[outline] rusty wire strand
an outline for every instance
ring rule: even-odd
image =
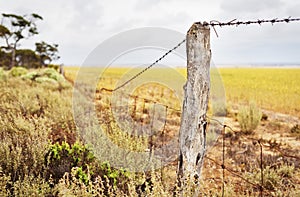
[[[300,18],[292,18],[291,16],[286,18],[280,19],[276,18],[272,19],[261,19],[253,20],[243,21],[239,21],[236,19],[234,19],[228,22],[220,22],[216,20],[209,21],[211,22],[209,23],[205,23],[202,25],[206,26],[210,26],[212,27],[217,26],[221,27],[226,26],[238,26],[243,25],[258,24],[260,25],[265,23],[269,23],[273,25],[273,24],[278,23],[283,23],[296,22],[300,21]],[[196,23],[200,23],[202,22],[198,22]]]
[[[217,37],[219,37],[219,36],[215,27],[216,26],[222,27],[225,26],[236,26],[245,25],[256,24],[260,25],[266,23],[271,23],[272,25],[276,23],[284,23],[295,22],[300,21],[300,18],[293,18],[290,16],[291,17],[280,19],[276,18],[274,19],[264,20],[266,19],[261,19],[245,21],[237,21],[237,19],[234,19],[228,22],[222,22],[215,20],[213,20],[208,23],[204,22],[203,25],[212,27]],[[200,23],[201,25],[201,21],[196,23]]]
[[[174,51],[179,47],[185,42],[186,42],[186,39],[184,39],[180,42],[174,47],[168,51],[163,55],[151,64],[141,71],[119,86],[113,89],[102,88],[101,91],[102,89],[104,90],[113,92],[118,90],[122,88],[138,77],[151,68],[157,64],[162,60],[168,55]]]
[[[168,109],[178,112],[181,112],[181,109],[175,108],[165,104],[159,102],[151,99],[149,98],[141,97],[137,95],[133,95],[126,93],[123,92],[119,94],[124,95],[125,95],[134,99],[143,100],[145,102],[156,103],[154,104],[160,105],[166,107],[168,107]],[[110,92],[112,92],[112,90],[104,88],[103,88],[99,91],[101,92],[105,91]],[[124,107],[129,106],[131,105],[124,105]]]
[[[221,164],[215,160],[207,156],[205,156],[205,158],[211,161],[222,168],[224,167],[224,169],[234,176],[238,177],[239,178],[249,184],[253,186],[258,188],[263,187],[263,189],[265,189],[264,191],[269,194],[271,193],[268,191],[269,189],[262,186],[260,184],[254,183],[245,178],[241,175],[236,172],[230,168],[226,166],[222,166],[222,164]],[[272,191],[271,189],[270,191]]]
[[[265,144],[261,143],[260,143],[263,147],[270,148],[268,149],[273,149],[278,152],[284,157],[294,158],[295,159],[300,159],[300,157],[294,155],[288,154],[280,150],[279,148],[275,147],[271,147]],[[233,132],[235,133],[239,132],[237,130],[231,129],[233,128],[229,126],[225,124],[224,124],[220,121],[216,119],[212,118],[211,118],[207,116],[207,119],[218,123],[220,126],[225,127],[229,129]],[[260,141],[261,142],[262,139],[252,138],[247,138],[250,139],[253,141],[258,141],[256,142]]]
[[[235,171],[231,169],[226,166],[224,166],[215,160],[207,156],[205,156],[205,158],[211,161],[216,164],[216,165],[222,167],[220,168],[224,169],[229,172],[235,176],[239,177],[239,178],[253,186],[258,187],[259,187],[259,185],[250,181],[246,179],[242,176],[236,173]]]
[[[237,19],[234,19],[228,22],[220,22],[216,20],[213,20],[208,23],[204,22],[202,26],[211,26],[214,30],[218,38],[218,34],[215,28],[215,26],[223,27],[224,26],[238,26],[243,25],[258,24],[260,25],[266,23],[271,23],[272,25],[276,23],[284,23],[295,22],[300,21],[300,18],[294,18],[290,17],[281,19],[276,18],[267,20],[263,19],[244,21],[237,21]],[[103,88],[100,89],[112,92],[116,91],[124,87],[132,81],[139,77],[141,75],[148,70],[157,64],[162,60],[168,55],[174,51],[179,47],[185,42],[186,42],[186,39],[184,39],[180,42],[174,47],[168,51],[167,52],[144,69],[126,81],[122,84],[113,89]],[[201,25],[201,22],[195,22],[199,24],[200,23]]]
[[[263,169],[264,171],[263,164],[263,147],[267,147],[271,149],[272,148],[268,146],[261,143],[262,139],[248,138],[253,141],[257,141],[260,147],[260,184],[253,183],[243,177],[235,172],[231,169],[226,166],[225,165],[225,129],[228,128],[233,132],[237,132],[229,126],[216,119],[208,117],[206,118],[210,120],[217,122],[219,125],[223,127],[222,134],[222,164],[219,163],[213,159],[206,156],[206,158],[212,161],[216,164],[222,168],[222,196],[224,196],[225,188],[224,180],[225,176],[224,170],[226,170],[233,175],[238,177],[250,184],[259,188],[260,194],[260,196],[263,196],[264,191],[265,192],[269,193],[268,189],[263,186],[264,184],[264,174]],[[280,150],[277,148],[274,149],[279,152],[280,152],[283,157],[299,158],[299,157],[286,154],[285,154]]]

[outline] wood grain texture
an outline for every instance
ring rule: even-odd
[[[183,112],[181,120],[180,135],[179,142],[180,148],[178,170],[178,176],[181,187],[189,185],[189,188],[191,183],[195,186],[199,188],[199,180],[201,176],[201,170],[206,149],[206,115],[208,106],[210,87],[210,73],[209,75],[211,57],[210,46],[210,30],[208,26],[204,26],[199,23],[194,23],[187,33],[187,81],[184,87],[185,95],[183,106]],[[197,195],[197,191],[195,190],[193,195]]]

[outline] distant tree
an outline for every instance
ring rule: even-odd
[[[10,36],[11,33],[10,32],[6,27],[1,24],[0,25],[0,36],[1,38],[5,38],[6,36]]]
[[[0,48],[0,66],[2,67],[6,67],[7,69],[7,65],[11,64],[10,63],[11,57],[11,55],[7,53],[2,49],[6,49],[6,47],[2,46]],[[10,31],[4,26],[0,24],[0,38],[4,39],[5,37],[10,35]]]
[[[58,44],[52,44],[52,45],[47,43],[43,41],[35,44],[36,46],[35,52],[39,55],[41,62],[42,66],[45,66],[51,63],[52,61],[57,60],[61,57],[58,56]]]
[[[35,21],[39,20],[43,20],[43,18],[37,14],[32,13],[34,14],[26,15],[22,16],[13,14],[7,14],[3,13],[2,16],[0,30],[0,37],[4,39],[6,44],[6,46],[1,48],[7,49],[6,50],[6,51],[11,52],[11,63],[9,67],[10,68],[14,67],[15,66],[16,58],[16,52],[18,45],[21,40],[26,39],[34,35],[38,34],[38,33]]]
[[[9,66],[7,65],[10,65],[11,59],[11,55],[10,53],[6,53],[6,52],[0,49],[0,67],[4,67],[4,68],[8,69]]]
[[[18,49],[20,50],[16,50],[16,65],[28,68],[39,68],[41,66],[40,62],[40,58],[35,52],[35,51],[28,49]]]

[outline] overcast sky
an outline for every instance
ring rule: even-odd
[[[185,34],[194,21],[207,21],[216,20],[224,22],[234,19],[246,20],[281,18],[291,16],[296,17],[300,16],[300,2],[293,0],[211,0],[207,1],[201,0],[92,0],[85,1],[81,0],[53,0],[49,1],[33,0],[0,0],[0,13],[7,13],[26,14],[35,13],[40,14],[45,20],[38,22],[39,35],[23,43],[23,46],[34,48],[34,41],[44,41],[58,44],[61,58],[58,63],[63,63],[67,65],[81,65],[92,50],[110,37],[124,31],[144,27],[159,27],[168,28]],[[219,39],[211,30],[211,47],[215,64],[236,64],[279,63],[300,64],[300,21],[290,24],[268,24],[261,26],[255,25],[244,27],[229,27],[217,28]]]

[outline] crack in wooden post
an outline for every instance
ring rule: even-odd
[[[194,23],[187,33],[186,45],[187,49],[187,81],[184,86],[185,96],[183,106],[179,139],[179,146],[180,146],[178,166],[178,177],[179,185],[181,188],[182,196],[186,196],[185,191],[189,191],[189,196],[198,196],[200,183],[199,182],[201,175],[201,170],[206,150],[206,115],[208,107],[210,84],[210,62],[211,58],[210,43],[210,29],[208,25],[198,23]]]

